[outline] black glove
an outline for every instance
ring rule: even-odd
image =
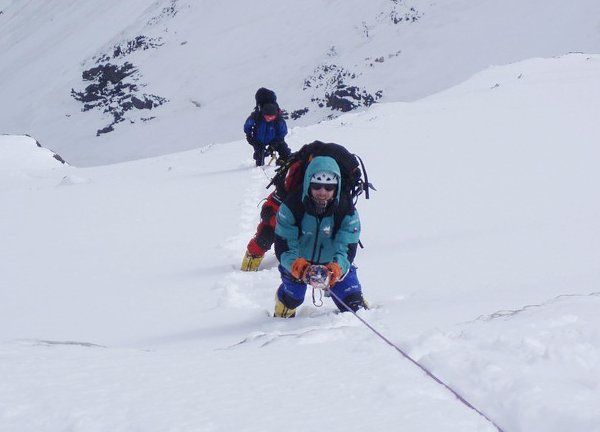
[[[246,139],[248,143],[254,147],[256,147],[257,143],[256,139],[251,136],[250,134],[246,134]]]
[[[260,166],[264,165],[264,158],[265,156],[264,149],[259,147],[255,147],[255,151],[254,152],[253,157],[256,163],[256,166]]]

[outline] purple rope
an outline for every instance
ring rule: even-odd
[[[357,318],[374,333],[385,342],[392,347],[408,360],[425,372],[428,376],[451,392],[457,399],[469,408],[475,411],[489,422],[500,432],[506,432],[485,414],[470,403],[456,391],[432,373],[432,372],[412,358],[396,345],[378,331],[365,320],[362,318],[335,294],[332,290],[328,290],[331,295],[335,299]]]

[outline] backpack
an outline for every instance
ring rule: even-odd
[[[256,107],[256,111],[260,111],[265,104],[270,103],[277,103],[277,98],[275,92],[266,88],[262,87],[257,90],[255,95]]]
[[[267,187],[275,185],[278,195],[282,198],[301,189],[306,168],[313,158],[319,156],[328,156],[333,158],[340,168],[342,187],[340,194],[350,198],[355,204],[359,196],[365,191],[365,198],[369,200],[369,189],[376,190],[368,181],[367,173],[363,162],[358,156],[351,153],[341,145],[333,143],[324,143],[319,140],[305,145],[299,150],[291,155],[284,165],[278,168],[275,175]],[[362,178],[364,173],[364,181]]]
[[[363,162],[358,156],[351,153],[341,145],[333,143],[324,143],[318,140],[306,145],[290,156],[284,165],[277,169],[275,176],[267,186],[275,185],[278,197],[283,201],[288,195],[301,194],[306,167],[315,156],[328,156],[333,158],[339,166],[342,183],[342,188],[340,192],[340,201],[338,207],[334,213],[334,223],[332,231],[333,237],[337,233],[346,212],[353,210],[360,195],[364,192],[365,198],[369,200],[369,189],[376,190],[373,185],[369,183],[367,173]],[[296,220],[300,222],[304,213],[304,205],[290,208]],[[363,244],[359,241],[359,246],[363,248]],[[364,173],[364,181],[362,177]]]
[[[261,87],[256,91],[255,97],[256,105],[252,113],[256,115],[255,122],[261,116],[262,109],[265,104],[272,103],[278,106],[279,110],[278,117],[285,120],[289,120],[289,115],[287,111],[279,106],[277,102],[277,97],[274,91],[263,87]]]

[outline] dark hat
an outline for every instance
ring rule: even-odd
[[[262,108],[262,114],[265,115],[277,115],[279,110],[277,104],[273,103],[266,103]]]

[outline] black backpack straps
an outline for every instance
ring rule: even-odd
[[[332,238],[336,238],[335,237],[341,226],[343,220],[345,216],[346,215],[341,212],[337,211],[335,211],[333,215],[334,217],[334,223],[332,233]]]
[[[285,202],[286,205],[294,216],[295,222],[299,230],[299,236],[301,232],[301,226],[303,215],[304,217],[305,209],[304,204],[302,198],[302,191],[300,191],[295,193],[286,199]]]
[[[355,212],[355,208],[350,197],[346,195],[341,195],[337,206],[334,210],[333,216],[334,220],[334,224],[332,234],[332,238],[334,238],[340,228],[342,223],[345,216],[353,214]]]

